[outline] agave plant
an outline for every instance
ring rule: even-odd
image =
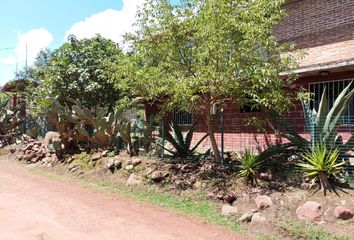
[[[325,194],[327,190],[333,190],[332,186],[329,181],[330,177],[335,177],[335,175],[339,173],[343,169],[344,161],[338,162],[340,152],[338,148],[336,148],[333,150],[329,150],[325,144],[318,144],[312,149],[310,149],[301,155],[303,159],[303,161],[297,164],[303,171],[307,173],[305,176],[312,177],[314,181],[319,179],[321,188]]]
[[[310,140],[306,139],[299,135],[287,122],[284,118],[285,117],[275,116],[279,124],[284,127],[285,131],[280,135],[290,141],[288,143],[278,146],[271,147],[261,154],[263,159],[277,153],[286,151],[289,149],[297,149],[299,153],[306,151],[309,146],[312,150],[317,144],[325,144],[330,149],[338,148],[340,156],[347,157],[347,152],[353,149],[354,143],[354,136],[344,143],[343,142],[338,134],[338,130],[347,111],[349,106],[352,102],[354,95],[354,89],[350,90],[353,82],[350,82],[346,88],[345,87],[338,96],[330,109],[329,106],[325,88],[322,94],[318,110],[311,110],[310,105],[310,100],[306,99],[301,99],[301,101],[303,108],[306,126],[310,134]]]
[[[259,155],[254,154],[251,150],[247,150],[242,154],[240,159],[238,159],[240,171],[239,175],[243,177],[248,181],[250,181],[252,185],[256,184],[257,185],[258,184],[257,179],[262,166],[263,166],[263,162]]]
[[[173,156],[178,157],[187,157],[192,156],[201,143],[208,137],[208,134],[204,135],[192,148],[191,145],[194,133],[196,128],[196,124],[192,125],[192,126],[186,133],[184,137],[183,134],[182,130],[175,120],[172,120],[172,124],[170,126],[171,130],[172,128],[172,133],[169,131],[165,131],[164,137],[167,142],[171,144],[174,149],[169,149],[164,147],[165,150],[173,155]]]
[[[317,143],[322,143],[326,145],[331,148],[335,147],[339,147],[340,154],[344,154],[352,148],[354,141],[354,136],[345,144],[338,146],[338,129],[342,123],[342,121],[354,96],[354,89],[350,90],[351,86],[353,82],[350,82],[346,88],[340,93],[333,104],[331,109],[328,108],[329,105],[327,99],[326,89],[324,89],[319,106],[318,111],[310,111],[310,101],[302,100],[306,124],[310,132],[311,138],[311,146],[314,147]]]

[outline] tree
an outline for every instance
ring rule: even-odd
[[[39,52],[32,66],[25,67],[21,70],[20,71],[15,73],[15,79],[18,80],[31,80],[37,82],[39,82],[43,80],[45,76],[44,75],[45,68],[49,61],[50,60],[51,52],[49,49],[44,49]]]
[[[98,107],[104,107],[110,109],[114,107],[115,103],[121,96],[120,92],[114,89],[111,80],[111,74],[107,66],[110,62],[118,62],[122,54],[119,45],[112,41],[98,35],[90,39],[85,39],[79,40],[74,36],[69,36],[68,41],[48,55],[43,52],[37,60],[33,70],[33,77],[41,81],[40,85],[37,89],[40,104],[48,104],[48,96],[56,98],[63,104],[73,104],[68,99],[80,100],[84,106],[90,108],[94,113]]]
[[[183,0],[176,4],[169,0],[148,0],[138,15],[138,29],[134,34],[128,35],[127,39],[131,45],[131,51],[117,67],[117,76],[116,88],[128,89],[134,97],[144,97],[148,102],[159,101],[164,109],[172,109],[176,107],[194,112],[203,116],[205,120],[212,146],[216,159],[221,159],[214,134],[215,130],[212,125],[213,117],[210,110],[215,105],[220,107],[228,101],[240,106],[250,103],[253,107],[260,106],[280,112],[286,109],[291,102],[289,94],[285,92],[284,87],[290,86],[293,80],[292,76],[282,77],[282,73],[289,73],[296,65],[296,60],[292,55],[284,53],[292,49],[292,44],[279,44],[272,34],[272,27],[278,23],[284,14],[281,7],[285,0]]]

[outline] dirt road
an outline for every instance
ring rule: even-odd
[[[216,239],[220,240],[229,239],[242,239],[216,226],[204,224],[196,220],[180,216],[171,211],[148,205],[144,205],[89,189],[73,184],[54,180],[33,174],[22,166],[15,165],[5,161],[0,161],[0,240],[105,240],[119,240],[130,239],[143,240],[147,239],[160,240],[181,239],[185,240]]]

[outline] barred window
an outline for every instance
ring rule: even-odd
[[[192,113],[185,111],[180,111],[177,110],[173,111],[173,120],[179,125],[192,125],[193,123],[193,117]]]
[[[338,96],[343,90],[344,88],[348,86],[352,79],[348,79],[350,80],[343,80],[327,82],[310,83],[309,88],[310,86],[310,91],[313,95],[313,100],[311,103],[311,109],[313,109],[318,110],[322,95],[323,92],[326,87],[326,89],[328,105],[329,110],[333,105],[335,101]],[[348,109],[345,115],[343,120],[343,124],[354,124],[354,98]],[[352,84],[351,89],[353,89],[354,88],[354,84]]]

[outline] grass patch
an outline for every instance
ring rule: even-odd
[[[318,226],[314,226],[313,224],[305,222],[296,223],[288,221],[284,221],[280,222],[277,222],[274,224],[278,231],[283,237],[287,239],[308,240],[351,240],[347,237],[343,236],[336,236],[330,233]],[[270,238],[261,238],[264,239],[272,239]]]
[[[115,183],[113,184],[107,181],[103,180],[94,181],[89,179],[83,175],[77,176],[63,175],[63,173],[44,170],[39,168],[29,168],[35,173],[61,181],[66,181],[78,183],[83,186],[102,190],[111,194],[117,195],[135,200],[140,202],[149,203],[161,207],[175,210],[178,212],[188,216],[194,216],[199,218],[205,222],[220,225],[234,232],[241,232],[241,228],[238,222],[234,219],[222,216],[218,210],[216,204],[209,200],[207,198],[203,193],[195,197],[188,197],[178,196],[166,193],[157,192],[154,188],[130,187],[123,184]]]

